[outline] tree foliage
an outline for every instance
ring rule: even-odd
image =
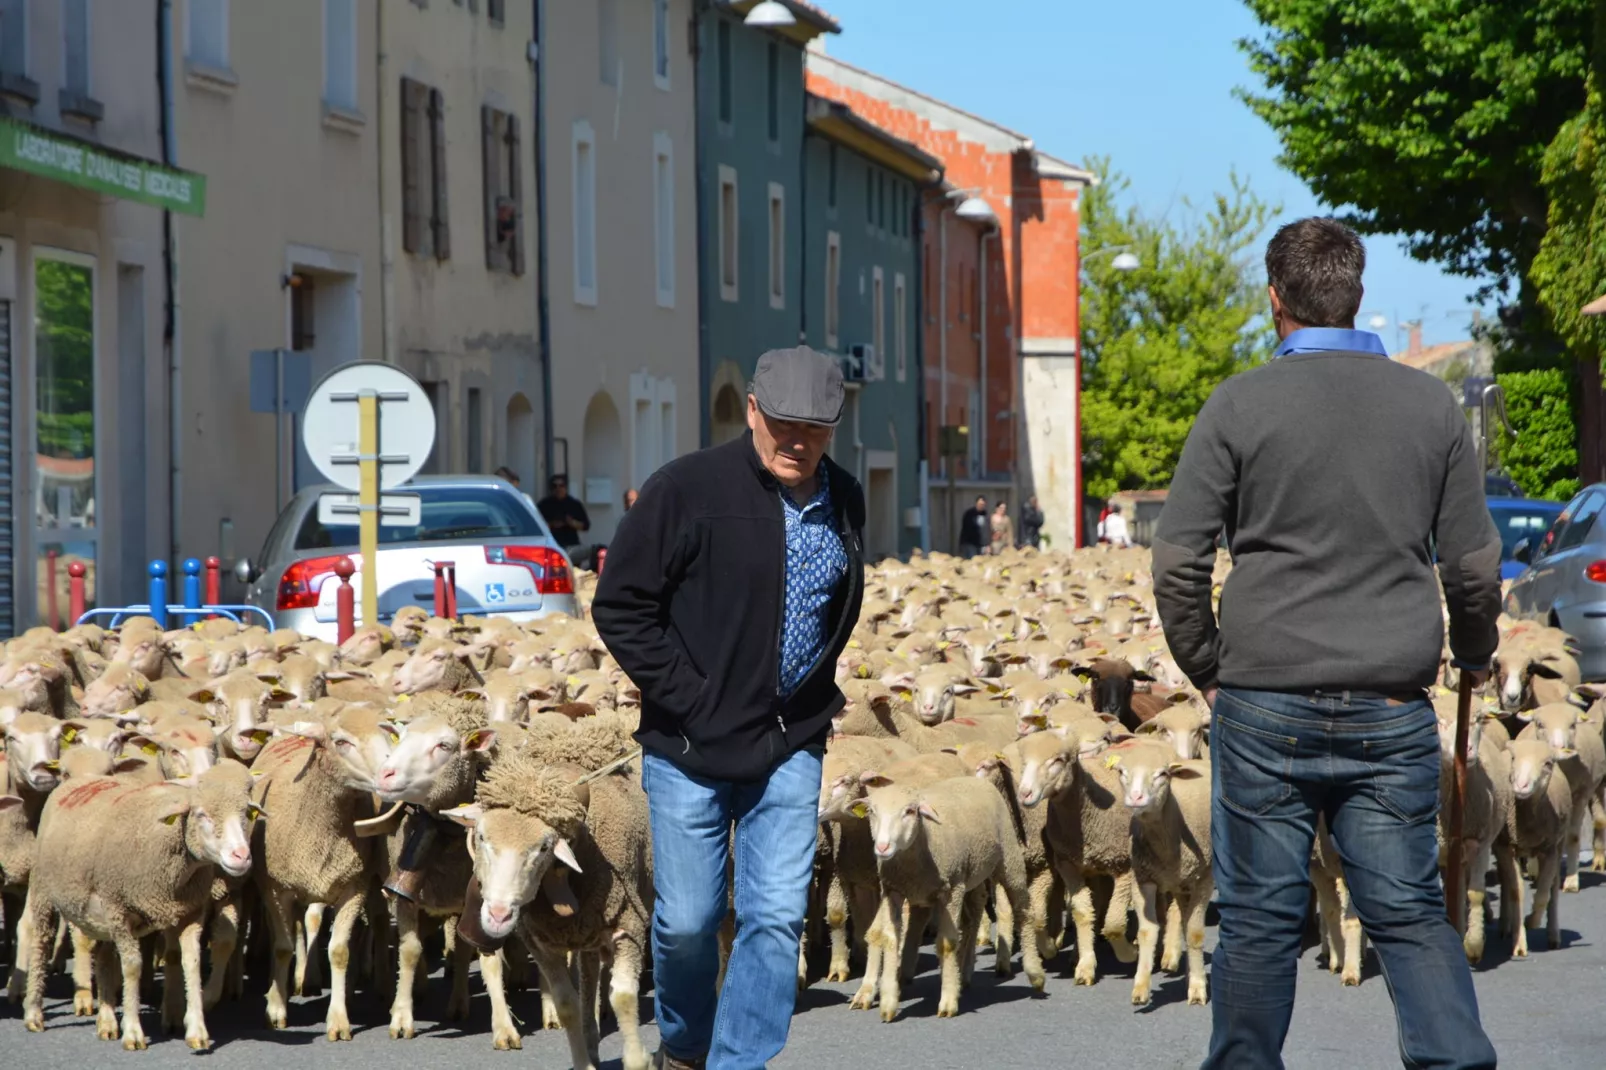
[[[1257,264],[1259,236],[1279,209],[1260,201],[1235,174],[1230,193],[1218,194],[1206,210],[1182,224],[1148,217],[1116,203],[1129,184],[1103,158],[1086,164],[1103,180],[1086,191],[1082,206],[1083,314],[1081,323],[1083,468],[1086,493],[1103,498],[1119,490],[1158,488],[1167,485],[1197,413],[1217,383],[1268,358],[1271,337],[1264,324],[1266,298]],[[1115,257],[1124,248],[1138,256],[1141,267],[1129,273],[1116,270]]]
[[[1242,96],[1283,143],[1282,161],[1326,204],[1349,209],[1351,223],[1365,233],[1404,235],[1411,254],[1504,291],[1525,275],[1543,236],[1548,209],[1539,173],[1547,145],[1584,105],[1593,0],[1244,0],[1267,32],[1263,38],[1240,41],[1267,92]]]
[[[48,457],[81,459],[94,456],[93,424],[94,349],[91,269],[57,260],[41,259],[36,267],[35,282],[38,311],[36,322],[36,407],[39,451]]]
[[[1572,380],[1566,372],[1554,369],[1498,375],[1497,380],[1505,392],[1508,417],[1516,436],[1500,435],[1499,449],[1504,468],[1527,495],[1537,498],[1566,501],[1579,491],[1577,435],[1570,396]]]

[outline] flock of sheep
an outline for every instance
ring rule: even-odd
[[[392,1037],[414,1036],[414,998],[437,955],[453,978],[445,1018],[467,1018],[472,961],[490,998],[495,1049],[521,1047],[508,996],[538,969],[543,1027],[566,1030],[575,1067],[595,1066],[600,1022],[610,1011],[624,1039],[627,1070],[645,1069],[637,993],[650,950],[652,848],[634,741],[639,698],[586,619],[595,576],[579,574],[582,615],[519,626],[494,617],[450,622],[413,607],[339,645],[214,619],[174,632],[138,617],[116,629],[33,630],[6,644],[0,668],[0,724],[5,734],[0,812],[0,879],[12,999],[31,1032],[45,1028],[43,993],[50,974],[71,972],[75,1015],[96,1017],[99,1037],[144,1049],[140,999],[161,981],[161,1023],[199,1050],[210,1046],[204,1015],[221,1001],[265,989],[268,1024],[284,1028],[289,996],[329,991],[327,1039],[350,1039],[347,997],[354,980],[390,999]],[[938,554],[872,568],[861,622],[837,669],[848,700],[826,749],[815,878],[797,982],[862,980],[850,1004],[893,1020],[929,933],[940,965],[939,1016],[956,1015],[980,946],[990,946],[1000,975],[1020,964],[1034,988],[1044,988],[1046,963],[1074,943],[1076,984],[1096,982],[1098,938],[1135,969],[1132,1003],[1150,1002],[1153,968],[1187,971],[1188,1003],[1205,1004],[1204,925],[1211,894],[1209,712],[1169,657],[1155,617],[1145,551],[1098,548],[1066,554],[1024,550],[964,561]],[[1559,891],[1577,891],[1581,830],[1593,815],[1594,869],[1606,864],[1606,705],[1582,682],[1566,636],[1552,628],[1506,621],[1496,673],[1472,730],[1468,755],[1466,955],[1483,956],[1485,888],[1492,862],[1501,887],[1499,929],[1517,957],[1548,912],[1549,946],[1556,947]],[[1362,936],[1330,837],[1320,828],[1312,862],[1315,909],[1332,971],[1358,985]],[[1454,737],[1453,669],[1435,694],[1448,785]],[[434,844],[421,862],[402,857],[418,835]],[[1525,868],[1535,890],[1524,922]]]

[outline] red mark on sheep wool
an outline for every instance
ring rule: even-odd
[[[113,780],[102,778],[97,778],[69,790],[59,801],[58,810],[72,810],[87,805],[100,795],[124,786]]]

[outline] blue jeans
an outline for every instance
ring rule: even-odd
[[[1336,693],[1311,696],[1221,689],[1211,725],[1213,854],[1220,923],[1211,969],[1213,1032],[1203,1070],[1254,1070],[1283,1067],[1281,1052],[1293,1011],[1297,967],[1308,909],[1310,864],[1317,814],[1325,814],[1357,914],[1376,950],[1396,1009],[1400,1053],[1407,1068],[1495,1068],[1496,1054],[1481,1026],[1472,978],[1460,939],[1447,920],[1437,863],[1436,819],[1439,803],[1440,749],[1434,712],[1425,700],[1395,706],[1376,694]]]
[[[667,759],[649,752],[643,759],[643,781],[649,800],[656,894],[652,933],[656,1006],[663,1048],[678,1059],[691,1060],[707,1055],[707,1070],[761,1070],[785,1045],[795,1004],[799,950],[815,856],[823,747],[812,747],[794,754],[758,783],[729,783],[689,775]],[[728,907],[727,875],[731,823],[735,822],[735,905],[737,928],[722,993],[715,992],[719,963],[718,935]]]

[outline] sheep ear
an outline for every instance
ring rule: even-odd
[[[270,816],[267,811],[257,804],[253,802],[247,804],[247,811],[249,816],[253,819],[268,819]]]
[[[1140,724],[1135,731],[1137,735],[1157,734],[1161,729],[1159,725],[1153,720]]]
[[[456,693],[461,697],[476,698],[484,701],[489,698],[482,689],[475,688],[461,690]]]
[[[328,741],[328,732],[326,727],[323,723],[314,721],[297,721],[284,730],[287,734],[317,741]]]
[[[125,774],[136,772],[146,767],[149,763],[142,757],[123,757],[114,762],[111,768],[112,775]]]
[[[868,817],[869,809],[865,802],[860,801],[853,804],[849,807],[849,812],[853,814],[856,818],[864,819]],[[6,798],[16,798],[7,796]],[[16,800],[20,804],[21,800]]]
[[[191,808],[191,801],[187,797],[173,801],[159,813],[158,820],[167,825],[175,825]],[[169,781],[168,783],[182,783],[179,781]]]
[[[18,796],[12,795],[0,795],[0,814],[13,809],[21,808],[24,804],[24,800]]]
[[[475,729],[463,740],[463,745],[466,750],[481,752],[488,752],[495,743],[497,734],[493,729]]]
[[[1173,762],[1167,768],[1172,777],[1178,779],[1198,779],[1206,774],[1197,768],[1181,762]]]
[[[266,729],[256,728],[242,734],[260,746],[266,745],[272,737],[272,732]]]
[[[202,688],[192,692],[189,696],[190,700],[203,704],[212,702],[216,696],[214,692],[208,688]]]
[[[937,814],[928,802],[923,801],[919,803],[918,812],[921,817],[936,824],[942,824]]]
[[[1525,723],[1531,723],[1533,720],[1533,711],[1521,711],[1515,714],[1516,718]]]
[[[584,873],[581,868],[567,839],[559,838],[553,848],[554,857],[576,873]]]
[[[153,757],[159,755],[162,749],[160,744],[141,732],[130,737],[125,741],[124,748],[132,746],[145,754]]]
[[[483,806],[472,803],[441,811],[439,815],[467,828],[475,828],[483,816]],[[380,816],[388,818],[389,814]]]
[[[402,734],[401,729],[391,721],[386,720],[379,722],[377,727],[390,738],[393,744],[400,739]]]
[[[1108,746],[1107,740],[1098,737],[1098,739],[1080,740],[1078,744],[1078,758],[1089,758],[1094,757],[1103,752]]]
[[[296,697],[293,693],[279,686],[275,685],[269,693],[270,700],[283,703],[293,701]]]
[[[274,685],[278,685],[281,681],[281,675],[277,672],[259,672],[255,674],[257,680]]]
[[[79,733],[85,731],[87,726],[82,721],[66,721],[61,726],[61,741],[65,746],[73,743]]]
[[[892,785],[893,781],[889,778],[873,771],[868,770],[860,777],[860,783],[864,788],[874,790]]]
[[[1569,759],[1577,756],[1578,753],[1576,749],[1569,747],[1557,748],[1554,753],[1558,759]]]

